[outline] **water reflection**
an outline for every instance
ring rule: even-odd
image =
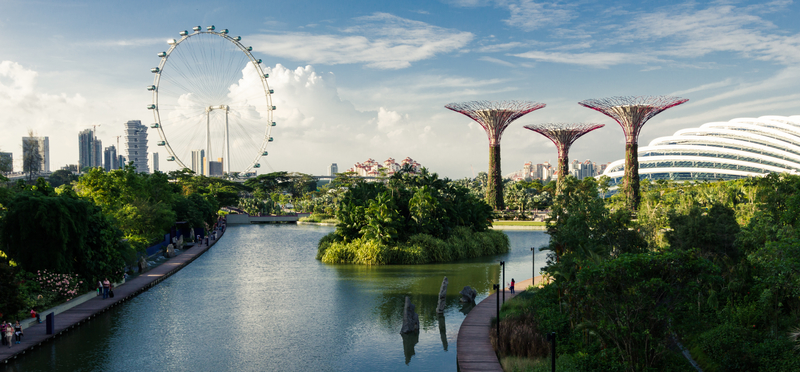
[[[314,259],[317,241],[333,229],[307,226],[280,225],[229,226],[224,239],[190,265],[152,289],[81,326],[0,368],[5,371],[87,371],[158,370],[393,371],[454,371],[457,334],[465,315],[475,305],[459,303],[459,290],[468,285],[478,290],[477,302],[486,297],[500,276],[499,260],[507,261],[506,276],[529,279],[532,268],[530,247],[542,245],[548,239],[542,232],[508,232],[513,248],[508,254],[445,264],[374,267],[323,264]],[[419,315],[421,330],[415,335],[398,340],[405,296],[410,296]],[[444,275],[449,281],[445,313],[437,315],[438,294]]]
[[[446,324],[444,314],[439,314],[438,320],[440,336],[442,343],[444,352],[448,350],[448,346],[446,330]]]

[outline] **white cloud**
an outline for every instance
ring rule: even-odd
[[[534,51],[530,51],[513,55],[517,57],[531,59],[546,62],[572,64],[589,66],[602,68],[606,68],[612,65],[625,64],[640,64],[658,61],[655,57],[644,55],[638,55],[627,53],[605,52],[569,53],[557,52]]]
[[[491,57],[485,56],[479,58],[479,60],[485,61],[509,67],[513,67],[517,66],[512,63],[499,59]]]
[[[756,15],[748,8],[739,8],[727,4],[711,6],[705,9],[695,9],[693,4],[671,7],[658,12],[642,14],[632,20],[629,25],[621,29],[621,33],[616,39],[639,44],[643,41],[665,44],[656,49],[656,53],[660,55],[683,58],[696,58],[716,52],[735,52],[743,57],[789,65],[800,62],[800,34],[788,35],[782,32],[772,23]]]
[[[577,16],[572,9],[571,5],[558,2],[539,2],[531,0],[498,0],[499,5],[506,8],[510,11],[510,18],[503,21],[509,25],[520,28],[526,31],[530,31],[547,26],[564,24]]]
[[[91,124],[84,119],[84,115],[94,107],[83,95],[52,94],[37,92],[37,81],[38,73],[12,61],[1,61],[0,66],[0,133],[0,150],[14,153],[14,170],[21,171],[21,137],[26,136],[29,128],[38,135],[50,137],[51,154],[76,143],[78,128],[84,129]],[[51,156],[51,164],[59,164],[55,160]],[[51,165],[51,170],[58,169]],[[74,141],[65,142],[67,138]]]
[[[340,34],[320,34],[302,33],[264,34],[251,36],[247,40],[254,40],[254,47],[260,52],[271,55],[288,58],[314,64],[343,64],[362,63],[369,67],[379,69],[396,69],[407,68],[413,62],[431,58],[436,55],[453,51],[463,47],[473,39],[473,34],[435,26],[422,22],[402,18],[386,13],[376,13],[370,16],[355,18],[356,25],[343,29]]]

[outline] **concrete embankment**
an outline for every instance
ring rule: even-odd
[[[41,313],[42,323],[37,324],[31,318],[24,321],[28,326],[23,325],[23,335],[21,344],[12,344],[10,348],[6,347],[0,347],[0,360],[4,365],[10,360],[24,354],[28,351],[47,342],[55,339],[66,332],[90,320],[97,315],[136,296],[161,282],[196,259],[219,241],[225,230],[218,230],[216,240],[209,240],[208,245],[204,244],[196,245],[171,259],[114,288],[115,298],[104,299],[91,292]],[[52,334],[48,334],[45,319],[49,313],[54,313],[54,328]]]

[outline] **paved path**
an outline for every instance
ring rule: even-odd
[[[457,360],[458,370],[462,372],[479,371],[503,371],[497,356],[490,342],[491,319],[497,315],[496,302],[496,296],[501,295],[502,302],[502,292],[489,295],[470,311],[460,326],[457,339]],[[527,288],[533,284],[533,279],[529,279],[515,283],[515,288],[517,293]],[[506,290],[505,295],[506,301],[515,296]],[[541,285],[543,276],[536,276],[536,285]]]
[[[32,325],[24,329],[24,333],[21,344],[12,344],[10,348],[6,346],[0,347],[0,360],[4,365],[11,359],[23,354],[45,342],[53,340],[67,331],[91,319],[98,314],[126,301],[147,290],[165,279],[190,263],[205,252],[212,246],[218,242],[222,235],[218,234],[219,238],[210,242],[208,246],[203,244],[194,246],[175,257],[147,271],[119,286],[114,289],[115,298],[104,299],[100,296],[96,296],[76,306],[55,315],[55,328],[53,334],[46,334],[46,313],[41,313],[42,323]]]

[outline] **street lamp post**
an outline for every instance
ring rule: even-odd
[[[502,266],[502,280],[501,284],[502,292],[503,304],[505,301],[505,287],[503,286],[505,282],[505,261],[500,261],[500,266]]]
[[[499,296],[497,296],[497,292],[500,288],[500,284],[494,284],[492,288],[496,290],[497,304],[496,306],[497,310],[497,343],[498,349],[499,351],[500,343],[500,317],[499,313],[500,309],[500,303]]]
[[[536,275],[535,266],[535,247],[531,247],[530,249],[532,253],[532,285],[535,285],[535,279]]]

